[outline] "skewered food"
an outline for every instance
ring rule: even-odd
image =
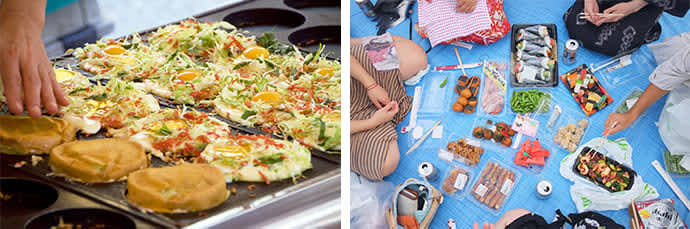
[[[486,126],[478,126],[473,129],[472,134],[475,138],[487,140],[490,140],[499,144],[507,147],[512,144],[512,138],[515,134],[515,131],[508,125],[504,122],[499,122],[494,124],[492,120],[487,120]]]
[[[452,110],[459,113],[463,112],[467,114],[471,114],[475,112],[475,108],[477,103],[477,97],[479,85],[481,81],[479,77],[477,76],[468,77],[463,75],[458,78],[458,83],[455,87],[455,92],[459,94],[460,96],[452,106]]]
[[[452,153],[453,153],[455,158],[464,160],[466,164],[471,165],[475,165],[479,162],[480,158],[484,151],[484,149],[480,147],[469,144],[462,138],[455,141],[449,142],[447,146],[447,150]]]

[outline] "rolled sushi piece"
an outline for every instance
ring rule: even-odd
[[[543,25],[534,25],[524,28],[523,29],[527,32],[537,35],[541,37],[548,37],[549,35],[547,27]]]
[[[529,51],[527,52],[531,51],[544,49],[545,48],[550,49],[552,48],[547,45],[539,45],[543,43],[541,43],[533,42],[524,40],[520,42],[516,45],[517,50]],[[549,53],[551,52],[549,49]]]
[[[545,83],[551,80],[551,72],[539,67],[528,65],[524,65],[520,67],[520,71],[517,71],[516,78],[519,83]]]
[[[525,58],[525,56],[550,57],[551,53],[551,49],[547,47],[540,47],[540,48],[525,50],[518,49],[516,53],[516,56],[518,60]]]
[[[545,38],[537,34],[531,33],[527,31],[524,29],[520,29],[518,32],[516,39],[518,41],[538,40],[542,40]]]

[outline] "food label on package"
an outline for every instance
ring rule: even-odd
[[[443,149],[440,149],[438,155],[439,158],[448,162],[452,162],[452,161],[454,158],[454,154],[450,152]]]
[[[481,185],[480,183],[474,191],[476,194],[483,197],[486,193],[488,189],[487,187],[482,184]]]
[[[466,138],[464,139],[466,144],[471,145],[477,147],[481,147],[480,145],[480,141],[476,139]]]
[[[637,98],[632,98],[625,101],[626,105],[628,108],[628,109],[632,108],[634,104],[638,101],[639,97],[635,97]]]
[[[685,169],[690,171],[690,155],[686,155],[680,160],[679,165]]]
[[[459,190],[463,190],[467,180],[467,175],[460,173],[459,172],[458,176],[457,176],[454,184],[453,187]]]
[[[512,180],[508,179],[506,179],[500,190],[500,192],[507,196],[510,192],[512,190],[513,182]]]
[[[640,220],[644,228],[686,228],[683,223],[679,216],[678,212],[675,208],[671,199],[662,199],[660,200],[638,201],[634,202],[635,206],[640,217]]]
[[[532,119],[527,116],[522,116],[524,115],[517,114],[515,119],[512,125],[512,129],[518,132],[532,137],[536,137],[537,130],[539,125],[539,121]]]

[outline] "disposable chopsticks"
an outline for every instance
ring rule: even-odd
[[[466,74],[464,66],[457,49],[458,48],[454,48],[455,53],[458,61],[463,73],[463,75],[467,76],[467,74]]]
[[[429,130],[428,130],[426,134],[419,140],[405,153],[406,155],[413,151],[414,150],[427,138],[429,134],[431,134],[436,127],[440,124],[442,120],[440,120],[435,123],[435,125]]]

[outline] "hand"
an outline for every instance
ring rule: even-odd
[[[376,87],[368,91],[367,90],[367,94],[370,99],[375,106],[380,109],[381,108],[389,104],[390,100],[388,95],[386,91],[381,87],[377,85]]]
[[[395,115],[399,110],[399,108],[397,102],[393,101],[392,101],[382,108],[376,111],[374,114],[371,118],[371,120],[375,122],[378,125],[385,122],[392,120]]]
[[[619,3],[603,11],[603,13],[608,14],[621,14],[621,16],[617,16],[603,17],[598,22],[597,27],[601,24],[606,23],[616,22],[625,17],[640,10],[642,8],[647,5],[647,2],[643,0],[631,0],[633,1]]]
[[[26,109],[32,118],[41,118],[41,105],[49,114],[55,114],[58,110],[57,104],[65,106],[69,103],[64,93],[57,83],[52,67],[49,61],[40,37],[44,22],[27,12],[4,10],[0,13],[0,73],[10,112],[14,114],[20,114]]]
[[[599,24],[598,23],[601,18],[598,14],[600,13],[598,4],[597,0],[585,0],[584,3],[584,11],[588,16],[586,17],[588,21],[598,26]]]
[[[604,124],[604,130],[601,136],[607,137],[618,132],[627,128],[637,119],[637,115],[628,112],[620,114],[621,113],[611,113],[606,120]]]
[[[457,0],[456,12],[461,13],[470,13],[474,11],[476,4],[477,0]]]
[[[492,224],[490,224],[486,222],[485,221],[482,227],[482,229],[493,229],[494,227],[494,225]],[[473,229],[479,229],[478,223],[476,221],[473,225]]]

